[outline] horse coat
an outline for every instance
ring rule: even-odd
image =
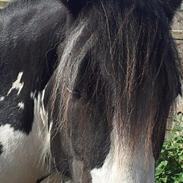
[[[44,168],[44,160],[42,159],[43,152],[46,147],[43,147],[43,142],[47,140],[47,134],[44,134],[44,129],[48,128],[48,125],[43,124],[40,116],[36,115],[36,110],[39,110],[40,100],[34,105],[35,99],[39,93],[44,88],[50,77],[56,65],[57,57],[56,48],[58,44],[64,37],[63,33],[66,22],[66,10],[60,2],[47,0],[31,1],[18,0],[13,2],[7,7],[0,11],[0,183],[34,183],[42,174],[45,175],[46,171]]]
[[[105,0],[71,0],[67,1],[45,0],[30,0],[26,1],[16,1],[0,12],[0,27],[1,31],[0,38],[0,79],[1,83],[0,88],[0,182],[7,183],[13,182],[18,183],[33,183],[39,178],[50,173],[59,176],[59,182],[88,183],[154,183],[154,162],[158,157],[164,137],[167,119],[176,96],[180,93],[180,65],[175,45],[170,33],[170,25],[176,9],[180,6],[181,0],[141,0]]]

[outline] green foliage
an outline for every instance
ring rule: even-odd
[[[156,180],[156,183],[183,183],[183,114],[178,114],[174,119],[174,126],[172,130],[168,133],[162,149],[160,157],[156,164],[156,172],[155,176]]]

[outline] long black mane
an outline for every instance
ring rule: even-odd
[[[94,135],[90,138],[96,139],[98,135],[95,128],[87,123],[92,123],[97,125],[99,130],[100,123],[107,128],[113,124],[116,134],[116,138],[121,139],[125,136],[132,145],[137,143],[136,139],[140,138],[145,138],[145,144],[152,144],[154,155],[156,159],[160,151],[164,136],[167,119],[174,100],[177,95],[181,93],[180,85],[181,67],[177,52],[176,47],[170,32],[170,26],[171,18],[166,13],[162,4],[158,1],[96,1],[88,2],[86,6],[81,10],[68,31],[68,35],[64,43],[60,45],[60,62],[56,71],[53,77],[53,87],[51,100],[52,112],[51,116],[56,123],[57,129],[60,127],[62,139],[70,142],[70,146],[64,143],[67,152],[71,157],[74,151],[82,159],[81,152],[85,152],[89,158],[90,157],[86,149],[90,147],[88,144],[98,144],[94,139],[93,142],[84,140],[87,136],[86,131],[93,131]],[[109,144],[107,142],[100,142],[99,147],[103,143],[104,151],[107,152],[106,148]],[[97,162],[98,154],[94,159],[90,159],[90,165]],[[110,131],[105,131],[102,132],[106,140],[109,135]],[[81,147],[77,147],[76,143],[82,143]],[[76,137],[80,133],[84,136]]]

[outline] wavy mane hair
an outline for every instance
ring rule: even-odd
[[[104,143],[105,149],[109,144],[105,141],[101,141],[97,147],[97,141],[94,137],[91,143],[86,134],[92,132],[96,138],[101,134],[100,128],[109,129],[103,132],[106,140],[109,136],[112,130],[115,137],[115,143],[120,143],[116,148],[120,149],[124,143],[130,143],[132,152],[136,143],[140,143],[138,140],[145,142],[145,148],[152,146],[155,159],[158,158],[165,133],[166,125],[168,117],[171,111],[171,107],[177,95],[181,93],[181,87],[180,83],[181,75],[181,67],[175,44],[170,31],[170,27],[173,14],[169,11],[170,6],[165,6],[161,0],[144,0],[139,1],[133,0],[106,0],[86,1],[82,8],[75,11],[70,23],[65,41],[60,46],[58,51],[60,55],[60,62],[52,78],[53,82],[51,89],[51,98],[50,103],[51,109],[50,118],[54,121],[58,131],[61,131],[63,141],[61,146],[65,147],[64,154],[75,154],[79,157],[85,159],[83,154],[87,154],[89,150],[94,153],[88,144],[95,143],[95,149]],[[89,167],[96,158],[97,154],[94,159],[86,160]],[[96,124],[97,128],[92,127]]]

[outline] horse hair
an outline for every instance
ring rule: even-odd
[[[143,134],[146,139],[146,143],[152,145],[154,156],[157,159],[159,155],[162,143],[164,139],[166,125],[168,116],[171,111],[171,107],[176,96],[181,93],[180,81],[181,77],[181,67],[175,44],[170,33],[170,17],[168,17],[160,1],[115,1],[111,0],[105,1],[100,0],[87,3],[85,7],[80,11],[78,15],[73,21],[67,32],[67,36],[64,42],[59,46],[60,57],[60,61],[57,69],[54,75],[54,85],[52,91],[51,103],[52,109],[52,115],[59,124],[59,128],[68,128],[68,132],[66,136],[70,138],[70,130],[69,117],[72,104],[76,101],[80,101],[84,105],[82,113],[79,117],[81,121],[85,121],[86,114],[93,107],[98,109],[107,120],[110,125],[111,120],[116,131],[118,139],[122,139],[125,135],[131,144],[132,150],[137,138]],[[85,124],[81,123],[82,128],[85,128]]]

